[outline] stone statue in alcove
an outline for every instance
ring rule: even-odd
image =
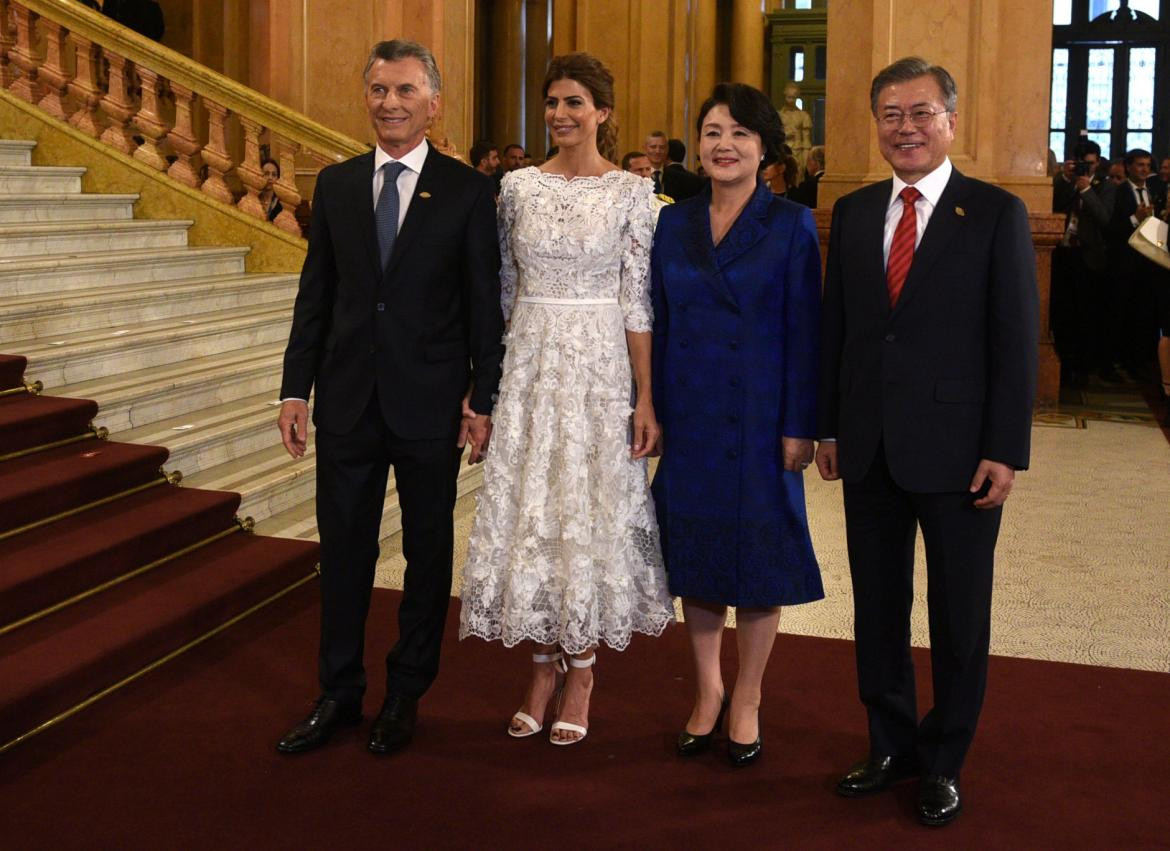
[[[796,102],[800,95],[800,88],[795,82],[789,82],[784,88],[785,105],[779,110],[785,133],[785,141],[792,150],[793,155],[797,162],[802,176],[809,152],[812,146],[812,119],[809,113],[798,107]]]

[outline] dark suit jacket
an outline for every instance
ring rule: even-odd
[[[789,199],[802,204],[810,208],[816,208],[818,203],[818,195],[819,181],[823,175],[824,171],[820,171],[813,175],[806,175],[804,180],[798,185],[788,190],[787,195]]]
[[[1127,242],[1135,227],[1129,219],[1136,213],[1137,201],[1132,186],[1126,181],[1117,186],[1112,216],[1107,231],[1107,236],[1115,249],[1127,249]],[[1147,193],[1154,210],[1162,210],[1166,205],[1166,197],[1159,184],[1152,185],[1147,179],[1146,187]]]
[[[662,179],[662,192],[676,202],[698,195],[706,186],[707,180],[689,171],[682,165],[678,163],[670,163],[663,168]]]
[[[1089,190],[1083,193],[1075,193],[1077,197],[1072,202],[1070,211],[1075,210],[1077,217],[1077,235],[1079,244],[1082,248],[1082,256],[1087,267],[1098,272],[1106,271],[1108,264],[1106,231],[1110,223],[1116,196],[1116,188],[1109,180],[1096,180]]]
[[[1028,467],[1032,408],[1036,382],[1038,330],[1038,299],[1034,254],[1026,208],[1018,198],[994,186],[964,176],[955,169],[925,230],[897,305],[889,308],[882,247],[884,221],[892,186],[890,180],[862,188],[838,200],[833,209],[823,307],[819,430],[822,437],[837,438],[840,473],[846,481],[857,481],[866,474],[879,446],[883,442],[889,470],[900,488],[916,493],[966,491],[980,459],[986,458],[1022,469]]]
[[[474,377],[471,405],[476,412],[490,415],[503,357],[498,248],[492,179],[430,148],[386,269],[381,270],[372,199],[373,151],[321,170],[316,184],[308,253],[303,267],[284,364],[281,398],[306,398],[315,384],[314,422],[323,430],[347,433],[365,408],[375,387],[386,424],[399,437],[407,439],[441,438],[458,430],[462,397]]]

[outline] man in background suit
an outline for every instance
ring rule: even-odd
[[[841,778],[836,791],[847,798],[879,792],[898,780],[919,776],[917,815],[925,825],[948,824],[961,810],[959,777],[984,698],[989,644],[993,561],[1002,510],[1017,471],[1028,466],[1031,417],[1035,385],[1038,311],[1034,257],[1027,213],[1021,201],[1003,190],[959,174],[947,158],[956,123],[957,90],[950,73],[917,57],[902,59],[879,72],[870,88],[881,153],[893,168],[895,177],[840,198],[833,211],[823,309],[819,471],[825,480],[843,479],[847,540],[853,588],[859,693],[868,715],[870,755]],[[919,724],[909,638],[916,528],[925,540],[934,705]]]
[[[819,182],[824,173],[825,163],[825,151],[824,146],[815,146],[810,150],[805,167],[805,177],[796,187],[788,189],[788,198],[792,200],[814,209],[817,207]]]
[[[687,170],[683,163],[686,157],[686,146],[680,139],[669,139],[667,146],[667,163],[662,170],[662,193],[677,202],[695,196],[703,190],[707,183],[705,179]]]
[[[311,713],[278,742],[281,753],[300,753],[324,745],[338,729],[359,723],[366,678],[363,663],[365,623],[371,595],[389,468],[394,469],[407,567],[399,613],[399,639],[387,657],[387,692],[367,744],[372,753],[387,753],[405,746],[413,736],[418,700],[436,677],[452,579],[453,509],[461,448],[469,438],[475,462],[486,445],[503,352],[493,180],[438,152],[424,137],[437,108],[441,81],[433,55],[418,43],[396,40],[375,45],[364,73],[366,105],[377,137],[375,150],[320,171],[316,186],[309,242],[284,360],[279,426],[284,446],[295,459],[306,452],[309,391],[315,387],[317,514],[321,543],[321,629],[318,665],[321,693]]]
[[[647,135],[644,147],[644,151],[649,160],[652,167],[650,177],[654,185],[654,190],[657,195],[663,193],[663,171],[667,162],[668,150],[668,143],[665,131],[655,130]]]
[[[1158,328],[1156,319],[1157,293],[1156,286],[1162,285],[1163,270],[1131,248],[1128,241],[1134,230],[1147,218],[1166,206],[1165,190],[1150,180],[1153,162],[1150,152],[1140,149],[1127,151],[1123,158],[1127,179],[1117,186],[1113,214],[1107,230],[1113,289],[1112,310],[1109,319],[1109,346],[1113,356],[1136,380],[1143,381],[1150,377],[1148,369],[1155,350]]]

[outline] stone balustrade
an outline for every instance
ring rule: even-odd
[[[290,234],[302,234],[294,213],[303,198],[296,183],[297,166],[311,164],[309,172],[368,150],[368,146],[316,123],[278,103],[125,28],[79,4],[53,0],[0,0],[0,86],[59,120],[183,184],[261,220],[268,218],[260,194],[268,185],[260,164],[263,147],[280,166],[281,177],[271,186],[283,209],[271,223]],[[242,134],[242,145],[229,145],[228,119],[234,115]],[[234,194],[227,178],[234,176],[242,187],[242,195]]]

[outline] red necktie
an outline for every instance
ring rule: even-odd
[[[913,261],[917,231],[917,220],[915,202],[922,196],[918,190],[911,186],[906,186],[899,195],[903,203],[902,215],[896,226],[890,248],[887,264],[887,285],[891,310],[896,304]]]

